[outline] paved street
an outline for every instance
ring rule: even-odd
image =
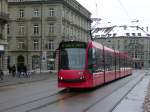
[[[141,94],[137,94],[142,96],[143,95],[142,91],[146,91],[146,90],[149,80],[150,79],[145,76],[145,71],[134,71],[133,75],[116,81],[97,88],[90,90],[83,91],[81,90],[77,90],[69,91],[65,89],[61,89],[57,87],[56,75],[54,74],[38,74],[39,76],[38,77],[36,73],[30,78],[14,78],[9,77],[5,77],[5,81],[8,78],[7,81],[3,82],[0,83],[1,87],[0,88],[0,112],[108,112],[112,111],[114,112],[118,112],[122,111],[122,108],[126,112],[142,112],[143,108],[142,109],[141,99],[139,103],[136,99],[137,104],[138,102],[137,108],[134,104],[134,102],[129,102],[127,103],[123,100],[127,98],[127,97],[131,99],[133,98],[135,99],[134,95],[140,90],[135,88],[140,88]],[[134,106],[134,110],[138,109],[139,111],[131,111],[130,105],[132,105],[132,110]],[[121,104],[125,104],[128,108],[123,108]],[[144,101],[144,97],[142,97],[142,101]],[[32,83],[28,83],[28,81],[30,82],[35,81]],[[8,86],[4,86],[3,84],[4,83]],[[14,79],[11,81],[8,79]],[[10,81],[9,85],[7,85],[9,81]],[[132,93],[132,90],[136,91]],[[141,89],[142,85],[143,89]],[[137,90],[132,89],[134,88]],[[142,82],[144,81],[145,83]],[[125,96],[128,95],[130,96]]]

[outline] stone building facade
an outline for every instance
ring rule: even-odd
[[[7,0],[0,0],[0,69],[5,70],[7,70],[7,25],[9,17],[8,12],[8,4]]]
[[[50,69],[54,69],[55,63],[55,51],[58,47],[59,43],[62,41],[70,40],[87,41],[89,37],[89,31],[91,20],[90,21],[91,14],[89,11],[82,6],[75,0],[8,0],[9,2],[9,7],[10,21],[8,27],[8,54],[9,54],[8,58],[9,62],[8,64],[12,65],[13,64],[20,65],[24,64],[28,66],[28,69],[32,70],[36,69],[45,70]]]
[[[126,52],[131,56],[132,56],[134,63],[133,62],[133,67],[138,68],[150,68],[150,35],[148,32],[148,27],[145,28],[145,31],[143,27],[135,26],[129,26],[123,25],[121,26],[117,26],[105,27],[97,29],[97,30],[94,34],[94,40],[99,42],[103,44],[116,50],[117,50],[121,51]]]

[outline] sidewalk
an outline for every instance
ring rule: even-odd
[[[5,74],[4,79],[5,80],[0,80],[0,87],[5,86],[13,85],[26,83],[38,81],[43,80],[50,79],[48,78],[55,77],[56,76],[56,72],[54,71],[52,72],[47,71],[43,72],[40,72],[42,73],[36,72],[34,72],[29,75],[31,76],[27,78],[27,77],[20,76],[22,77],[18,78],[20,77],[12,77],[12,75]]]
[[[114,110],[113,112],[150,112],[150,71],[147,71],[145,74],[144,78],[127,94],[125,98],[124,97],[117,107]]]
[[[145,97],[144,104],[144,111],[142,112],[150,112],[150,81],[149,83],[147,93]]]
[[[150,78],[150,76],[144,76],[144,77],[131,91],[123,98],[119,104],[120,105],[117,105],[113,112],[144,112],[144,108],[143,108],[145,104],[144,105],[144,101],[146,94],[148,85]],[[149,112],[150,112],[150,111],[146,111]]]

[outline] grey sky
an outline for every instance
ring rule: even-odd
[[[150,11],[150,0],[76,0],[92,13],[92,17],[98,17],[104,20],[104,21],[111,22],[113,24],[117,25],[131,24],[131,21],[138,19],[139,21],[138,25],[150,26],[150,13],[147,11]],[[96,7],[97,5],[97,9]]]

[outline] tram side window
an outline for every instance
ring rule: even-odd
[[[120,63],[119,65],[120,61],[119,57],[116,56],[116,70],[119,70],[120,68]]]
[[[95,51],[96,55],[96,58],[95,59],[96,63],[95,68],[95,72],[100,72],[104,71],[104,67],[103,56],[103,50],[99,49],[96,49],[96,53]]]
[[[120,70],[122,67],[122,58],[120,56]]]
[[[116,63],[116,59],[114,55],[112,55],[112,70],[115,70]]]
[[[101,72],[104,71],[103,60],[103,51],[99,49],[93,48],[91,49],[89,49],[88,54],[88,69],[93,73],[97,72]]]
[[[125,62],[123,61],[125,61],[124,58],[120,58],[120,65],[121,69],[125,67],[124,66]]]
[[[113,68],[112,69],[113,61],[112,57],[113,59],[112,54],[111,52],[105,52],[105,70],[108,71],[112,70]]]
[[[127,66],[126,59],[125,57],[124,62],[124,67],[126,67]]]

